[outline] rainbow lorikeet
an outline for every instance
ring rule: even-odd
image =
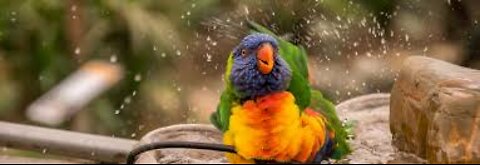
[[[253,22],[248,22],[255,32],[244,38],[238,46],[234,48],[228,59],[225,77],[226,87],[221,96],[217,111],[211,115],[211,122],[224,133],[224,144],[232,145],[237,149],[237,154],[226,154],[231,163],[282,162],[319,163],[327,158],[338,159],[351,152],[346,141],[347,134],[336,114],[334,105],[322,96],[321,92],[311,88],[308,79],[307,56],[304,49],[278,37],[265,28]]]

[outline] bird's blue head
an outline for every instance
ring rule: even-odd
[[[287,90],[291,79],[291,70],[289,66],[279,54],[278,44],[275,38],[266,34],[255,33],[245,37],[237,47],[233,50],[233,63],[231,73],[229,78],[233,85],[234,90],[239,94],[242,100],[250,99],[254,99],[260,96],[263,96],[274,92]]]

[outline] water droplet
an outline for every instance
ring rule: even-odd
[[[78,47],[76,47],[74,51],[75,55],[79,55],[81,53],[81,49]]]
[[[130,104],[131,102],[131,98],[132,97],[128,96],[124,99],[125,104]]]
[[[157,51],[159,49],[155,46],[153,46],[153,51]]]
[[[354,42],[353,45],[355,47],[356,47],[360,44],[358,42]]]
[[[120,110],[115,110],[114,114],[116,115],[120,114]]]
[[[244,8],[245,14],[249,15],[247,14],[249,14],[249,10],[248,7],[245,6]]]
[[[162,54],[161,52],[161,57],[164,58],[166,57],[166,53],[164,51]]]
[[[132,96],[136,96],[137,92],[136,89],[134,92],[133,90]]]
[[[405,36],[405,41],[408,42],[409,42],[409,35],[407,33]]]
[[[354,138],[354,135],[350,134],[346,136],[348,137],[347,138],[351,140]]]
[[[73,12],[77,10],[77,6],[76,5],[72,5],[71,7],[71,11],[73,11]]]
[[[181,56],[181,54],[182,54],[180,50],[176,50],[176,54],[177,56]]]
[[[177,87],[177,91],[180,92],[182,91],[182,88],[181,87]]]
[[[137,137],[136,136],[136,133],[132,133],[131,136],[133,138]]]
[[[110,55],[110,62],[112,63],[116,63],[117,61],[118,60],[116,55],[114,53],[111,57]]]
[[[16,18],[17,13],[14,11],[13,11],[9,14],[11,14],[12,18],[10,18],[10,21],[13,23],[15,23],[17,19]]]
[[[217,42],[212,42],[212,46],[216,46],[217,44]]]
[[[138,74],[135,75],[134,80],[134,81],[138,82],[142,80],[142,75],[138,73]]]
[[[212,56],[208,53],[206,54],[207,60],[207,62],[211,62],[212,60]]]
[[[187,16],[191,15],[191,12],[189,11],[187,11],[186,15],[187,13]]]
[[[45,148],[42,150],[42,154],[46,154],[48,150]]]

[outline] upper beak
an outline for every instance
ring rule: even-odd
[[[273,48],[271,44],[269,43],[264,43],[258,48],[257,53],[257,64],[259,71],[263,74],[268,74],[272,71],[274,64],[273,52]]]

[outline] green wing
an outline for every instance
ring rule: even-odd
[[[248,24],[250,28],[254,30],[254,32],[259,32],[269,34],[275,37],[278,42],[279,46],[279,53],[282,57],[289,65],[292,72],[292,79],[289,86],[287,90],[291,92],[294,96],[296,100],[296,104],[303,110],[310,105],[311,98],[310,87],[308,80],[307,54],[304,48],[300,46],[297,46],[279,37],[272,32],[266,28],[254,22],[250,21],[249,20]]]
[[[336,144],[335,150],[333,151],[332,158],[339,159],[350,152],[351,150],[348,144],[347,139],[348,134],[342,123],[338,117],[336,112],[335,105],[324,97],[320,91],[314,90],[312,89],[311,93],[312,95],[312,101],[311,108],[312,108],[318,111],[328,120],[327,125],[328,129],[335,131],[335,136],[334,140]]]
[[[231,114],[231,108],[234,103],[238,100],[233,89],[229,79],[233,63],[233,54],[230,54],[227,61],[226,71],[224,77],[224,78],[226,89],[222,92],[219,104],[218,104],[216,112],[213,113],[210,117],[211,123],[212,121],[213,125],[223,132],[227,131],[229,123],[229,119]]]
[[[220,99],[220,103],[218,104],[216,112],[213,113],[210,117],[211,122],[212,122],[215,127],[223,132],[227,131],[228,129],[229,122],[229,118],[231,114],[230,110],[231,110],[233,99],[231,96],[233,96],[227,91],[229,90],[225,90],[222,94]]]

